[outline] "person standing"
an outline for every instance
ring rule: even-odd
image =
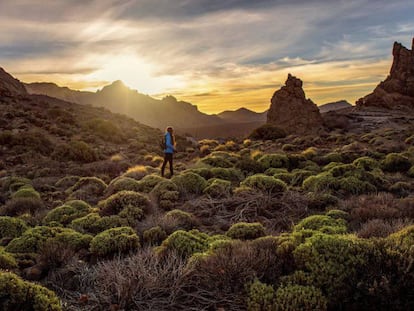
[[[176,151],[175,146],[176,146],[175,139],[173,132],[173,127],[169,126],[168,126],[164,135],[165,148],[164,151],[164,161],[162,165],[161,172],[161,176],[164,177],[164,173],[167,162],[169,163],[170,173],[170,177],[174,176],[173,175],[173,153]]]

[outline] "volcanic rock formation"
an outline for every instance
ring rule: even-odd
[[[282,129],[289,134],[305,134],[316,131],[322,128],[323,120],[317,107],[310,99],[306,99],[304,91],[302,87],[303,84],[301,80],[289,74],[285,85],[279,90],[275,92],[271,100],[271,105],[267,115],[267,123],[273,124]]]
[[[414,39],[413,37],[412,50],[407,49],[399,43],[395,42],[393,48],[393,63],[388,77],[376,87],[372,93],[358,100],[356,104],[358,108],[371,107],[379,107],[391,109],[414,109]]]
[[[14,78],[0,67],[0,96],[24,95],[28,94],[23,84],[18,80]]]

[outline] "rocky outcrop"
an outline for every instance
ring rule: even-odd
[[[323,121],[317,106],[309,99],[306,99],[304,90],[302,88],[303,84],[301,80],[289,74],[285,85],[279,90],[275,92],[271,100],[271,105],[267,115],[267,122],[273,124],[282,129],[289,134],[307,134],[317,131],[322,128]]]
[[[21,95],[25,95],[28,93],[27,92],[23,84],[18,80],[14,78],[0,67],[0,96],[8,96]]]
[[[393,48],[393,63],[388,77],[376,87],[372,93],[358,100],[356,104],[358,108],[371,107],[379,107],[391,109],[414,109],[414,37],[411,50],[406,48],[399,43],[395,42]]]

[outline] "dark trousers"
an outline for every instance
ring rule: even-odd
[[[164,173],[167,162],[169,162],[170,174],[172,177],[173,175],[173,154],[171,153],[165,153],[164,157],[164,161],[162,165],[161,172],[161,176],[164,177]]]

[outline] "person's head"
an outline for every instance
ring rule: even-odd
[[[173,127],[172,126],[168,126],[166,129],[166,131],[172,134],[173,132]]]

